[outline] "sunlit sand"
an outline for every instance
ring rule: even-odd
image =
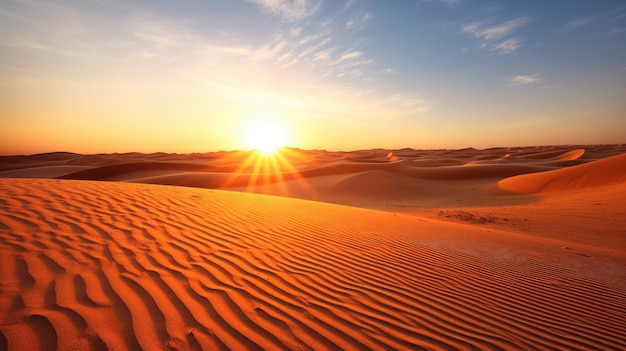
[[[618,350],[626,348],[626,149],[625,145],[445,150],[370,150],[347,152],[307,151],[285,148],[272,152],[242,151],[199,154],[112,154],[90,155],[60,153],[0,157],[0,350],[161,350],[386,350],[589,349]]]

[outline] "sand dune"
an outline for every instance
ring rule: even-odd
[[[480,150],[470,148],[459,150],[416,150],[410,149],[388,150],[379,149],[348,152],[308,151],[287,148],[274,159],[264,158],[250,151],[219,152],[199,154],[141,154],[137,153],[84,155],[68,153],[56,153],[27,156],[0,157],[0,177],[68,178],[173,185],[250,192],[299,198],[390,211],[402,212],[424,217],[458,221],[465,224],[470,216],[450,214],[462,211],[478,218],[496,217],[504,219],[495,222],[483,220],[480,224],[496,226],[501,229],[516,231],[527,227],[527,234],[533,234],[534,226],[553,228],[544,235],[570,230],[579,231],[576,227],[581,225],[579,217],[600,216],[606,208],[585,203],[572,212],[562,211],[559,216],[570,213],[561,220],[556,228],[549,223],[555,222],[536,212],[537,208],[550,214],[558,208],[570,208],[579,202],[577,197],[571,205],[560,200],[548,207],[544,197],[555,193],[519,188],[523,185],[538,184],[546,177],[546,171],[564,170],[626,153],[626,145],[506,147]],[[590,172],[606,178],[605,173],[617,176],[624,173],[616,169],[589,167]],[[580,194],[579,198],[595,199],[595,203],[608,203],[594,192]],[[584,192],[587,180],[571,176],[581,184],[574,186]],[[619,205],[612,202],[610,216],[618,216]],[[517,206],[518,211],[508,211],[505,206]],[[563,193],[575,190],[564,184]],[[591,221],[581,227],[593,228]],[[530,212],[536,213],[531,217],[526,216]]]
[[[203,172],[216,173],[291,173],[296,171],[304,178],[378,170],[390,171],[405,170],[413,176],[442,179],[453,177],[462,178],[465,173],[477,172],[478,177],[490,176],[491,171],[497,172],[491,177],[500,177],[552,169],[588,162],[626,152],[626,148],[617,145],[612,147],[604,146],[524,148],[500,148],[484,150],[467,149],[459,150],[369,150],[349,152],[305,151],[286,148],[277,162],[257,161],[258,155],[244,151],[181,155],[160,153],[150,154],[135,153],[86,155],[67,153],[55,153],[26,156],[0,156],[0,177],[19,177],[15,172],[28,169],[28,175],[32,177],[95,180],[120,180],[135,179],[154,175],[158,170],[160,175]],[[46,167],[57,168],[56,172],[46,173]],[[37,168],[41,169],[41,175],[34,173]],[[479,171],[467,170],[472,168],[483,169]]]
[[[505,190],[522,193],[535,193],[557,191],[569,191],[576,189],[604,186],[616,184],[620,184],[626,182],[626,154],[624,154],[572,167],[540,173],[523,175],[502,180],[497,185]]]
[[[626,344],[624,272],[605,262],[595,262],[590,272],[576,269],[591,259],[566,248],[570,243],[383,212],[285,198],[199,189],[133,184],[59,180],[4,179],[0,181],[2,205],[0,230],[1,272],[0,348],[13,350],[82,349],[102,350],[135,349],[271,350],[382,349],[622,349]],[[614,280],[596,278],[613,274]]]
[[[7,170],[0,172],[3,177],[12,178],[55,178],[85,170],[90,169],[90,166],[69,166],[64,165],[60,166],[40,166],[29,168],[22,168],[11,170]]]
[[[626,349],[626,215],[626,146],[620,145],[443,150],[379,149],[348,152],[306,151],[289,148],[272,160],[247,151],[192,154],[139,153],[84,155],[63,152],[0,158],[0,350],[161,350],[338,350],[399,350]],[[8,179],[25,177],[58,179]]]

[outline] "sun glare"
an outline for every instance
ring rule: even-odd
[[[286,146],[288,139],[287,129],[282,125],[272,120],[259,120],[251,123],[245,129],[244,135],[246,147],[250,149],[255,149],[262,153],[267,155],[275,152],[281,147]]]

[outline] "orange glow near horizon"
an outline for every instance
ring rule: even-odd
[[[230,187],[245,186],[245,191],[249,192],[253,192],[255,187],[275,183],[279,185],[279,193],[275,195],[286,196],[290,195],[288,187],[285,181],[293,181],[297,182],[297,186],[313,197],[316,195],[312,187],[294,164],[300,156],[295,150],[284,148],[279,148],[271,153],[266,153],[256,149],[251,151],[244,161],[230,175],[222,185],[222,187]]]

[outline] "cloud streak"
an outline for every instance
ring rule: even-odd
[[[264,9],[282,18],[287,21],[298,21],[311,16],[317,12],[323,1],[307,0],[246,0],[249,2],[255,4]]]
[[[341,61],[351,59],[360,57],[363,53],[359,51],[352,51],[342,55],[340,58]]]
[[[368,22],[373,18],[373,15],[369,12],[365,12],[363,13],[356,14],[349,18],[346,22],[345,27],[347,30],[356,29],[361,29],[367,26]]]
[[[512,77],[509,80],[510,84],[514,86],[533,84],[541,80],[540,74],[536,73],[538,74],[526,75],[520,75]]]
[[[560,27],[555,31],[558,33],[565,33],[581,29],[581,28],[593,25],[599,23],[606,25],[611,25],[616,22],[625,17],[626,17],[626,12],[624,7],[613,9],[604,11],[594,14],[573,19],[567,22]]]
[[[567,32],[572,31],[590,24],[595,20],[591,17],[581,17],[583,18],[578,18],[570,21],[565,24],[561,27],[559,31],[562,32]]]
[[[461,32],[480,40],[479,48],[484,49],[501,54],[510,54],[514,52],[520,47],[523,40],[519,37],[511,38],[507,38],[520,28],[530,22],[530,18],[526,17],[520,17],[499,24],[491,25],[487,25],[482,22],[474,22],[466,24],[461,27]]]
[[[521,45],[522,41],[522,39],[518,38],[512,38],[503,41],[499,43],[494,44],[488,49],[491,51],[498,52],[496,53],[503,54],[510,54],[517,50]]]
[[[467,24],[462,27],[462,32],[470,34],[475,37],[488,41],[500,39],[510,34],[515,30],[529,22],[528,17],[521,17],[497,25],[485,26],[480,23],[473,23]]]

